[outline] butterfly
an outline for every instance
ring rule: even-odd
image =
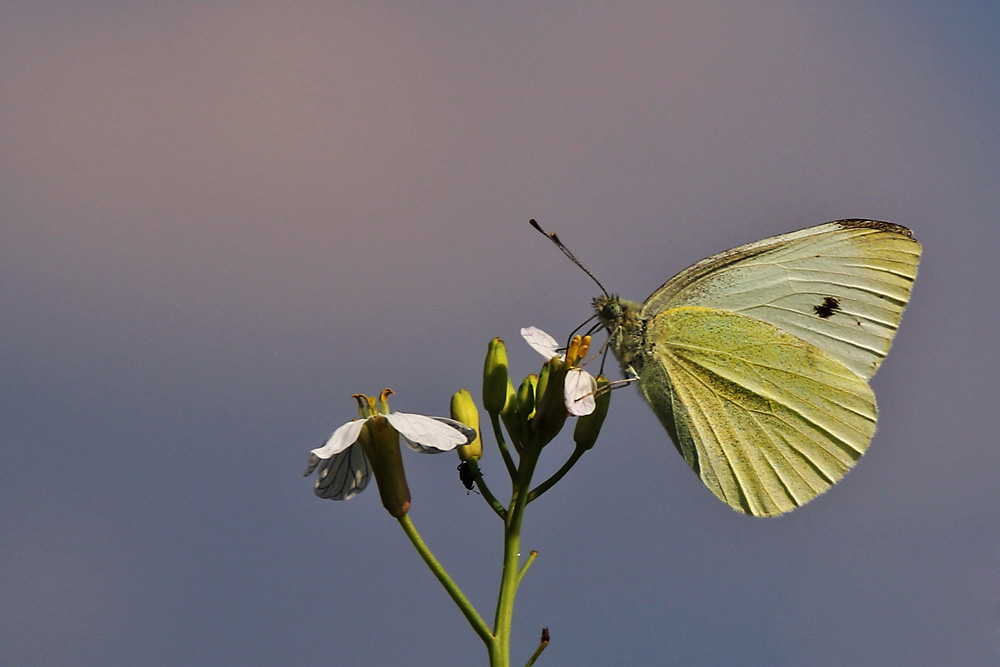
[[[712,493],[735,510],[758,516],[778,516],[810,501],[842,478],[866,451],[876,427],[877,403],[868,383],[889,350],[916,277],[921,247],[906,226],[871,220],[845,219],[747,244],[702,260],[666,282],[641,304],[606,294],[593,300],[598,319],[609,332],[609,345],[627,377],[633,378],[683,458]]]

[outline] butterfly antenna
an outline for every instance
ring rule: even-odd
[[[559,239],[555,233],[549,233],[544,231],[535,219],[530,219],[529,224],[542,234],[548,238],[576,265],[586,273],[600,288],[603,292],[605,296],[610,296],[605,288],[596,277],[596,276],[587,269]]]
[[[597,317],[596,313],[590,317],[573,330],[569,335],[570,340],[582,329],[589,323]],[[584,335],[591,335],[601,328],[602,325],[598,324],[591,327]]]

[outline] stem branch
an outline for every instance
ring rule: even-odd
[[[462,612],[474,630],[484,642],[489,649],[496,641],[488,626],[475,608],[437,560],[424,542],[407,514],[403,514],[398,519],[404,531],[422,558]]]

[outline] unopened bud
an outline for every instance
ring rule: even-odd
[[[589,414],[579,417],[574,432],[574,441],[578,449],[587,450],[591,449],[597,440],[602,426],[609,409],[611,391],[607,388],[610,382],[602,374],[596,378],[597,388],[595,395],[595,409]]]
[[[482,442],[479,432],[479,414],[471,395],[465,388],[452,395],[450,410],[451,418],[462,423],[476,431],[476,437],[471,443],[457,448],[458,456],[462,461],[477,460],[482,457]]]
[[[561,429],[568,415],[564,397],[564,386],[567,370],[562,362],[557,358],[553,358],[544,365],[538,384],[535,414],[532,420],[532,428],[540,437],[543,444],[547,443],[553,439]]]
[[[518,412],[525,419],[530,419],[533,415],[535,408],[536,391],[538,387],[539,377],[534,374],[529,374],[522,382],[517,392],[517,404]]]
[[[526,422],[523,413],[526,409],[530,413],[533,405],[533,375],[522,382],[516,393],[508,378],[507,387],[506,402],[500,417],[510,437],[511,442],[517,451],[521,451],[525,435]]]
[[[509,383],[507,356],[504,342],[498,337],[490,341],[484,366],[483,383],[483,396],[484,408],[491,413],[500,413],[504,408],[507,398],[507,387]]]

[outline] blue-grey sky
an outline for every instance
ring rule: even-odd
[[[553,639],[538,665],[993,665],[1000,659],[1000,472],[997,313],[1000,189],[1000,6],[996,2],[728,1],[492,3],[38,2],[8,2],[0,28],[0,193],[0,413],[4,480],[0,488],[0,662],[6,664],[485,665],[482,646],[370,490],[345,504],[318,500],[301,474],[309,451],[356,412],[350,394],[394,388],[394,409],[445,415],[451,393],[466,386],[478,396],[483,353],[494,335],[507,339],[516,376],[536,370],[540,358],[518,340],[519,327],[534,324],[562,337],[588,316],[596,287],[526,224],[533,216],[558,234],[610,289],[638,301],[686,265],[729,247],[843,217],[869,217],[908,225],[925,247],[919,277],[892,352],[873,382],[880,406],[879,431],[860,465],[831,491],[786,517],[767,521],[737,515],[713,497],[689,471],[634,388],[616,392],[603,436],[564,481],[528,509],[523,547],[541,552],[523,583],[515,615],[514,662],[526,661],[545,625]],[[417,528],[484,614],[493,613],[502,527],[483,502],[460,487],[452,454],[425,458],[404,452]],[[488,442],[482,470],[502,490],[501,461]],[[571,445],[557,441],[542,463],[554,470]]]

